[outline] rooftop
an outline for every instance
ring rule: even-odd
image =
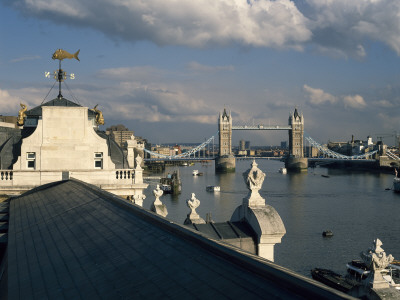
[[[26,115],[29,117],[37,117],[42,116],[42,107],[45,106],[54,106],[75,107],[80,107],[82,106],[78,104],[65,98],[56,98],[54,99],[46,102],[38,106],[26,111]],[[89,116],[93,116],[96,114],[90,109],[88,109],[88,114]]]
[[[67,180],[38,187],[10,201],[10,208],[8,240],[8,266],[1,280],[0,288],[8,278],[8,299],[36,299],[40,298],[57,299],[129,298],[214,299],[304,299],[341,299],[350,297],[261,258],[219,241],[214,240],[185,226],[176,224],[91,185],[75,180]]]

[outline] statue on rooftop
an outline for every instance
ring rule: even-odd
[[[196,209],[200,206],[200,202],[196,197],[194,193],[192,193],[191,196],[191,198],[186,200],[187,205],[191,210],[187,216],[186,220],[184,222],[185,225],[194,224],[203,224],[205,223],[204,219],[203,219],[197,214]]]
[[[161,190],[159,185],[157,183],[157,186],[155,190],[153,190],[153,194],[155,197],[156,198],[153,204],[156,205],[162,205],[162,201],[161,203],[160,198],[163,194],[163,190]]]
[[[104,125],[105,123],[102,111],[101,111],[97,109],[98,103],[93,109],[94,113],[95,111],[96,120],[96,124],[99,125]]]
[[[142,165],[143,158],[138,154],[135,159],[136,164],[136,168],[141,168],[141,163]]]
[[[26,114],[25,113],[27,110],[27,106],[25,104],[21,103],[20,102],[21,109],[19,111],[17,119],[17,125],[19,126],[23,126],[24,124],[24,119],[26,118]]]
[[[155,190],[153,190],[153,195],[154,195],[156,199],[155,200],[152,204],[150,208],[150,210],[161,216],[166,217],[168,214],[167,208],[160,200],[160,198],[163,194],[163,190],[161,190],[159,185],[157,183],[157,186]]]
[[[373,247],[371,247],[366,251],[368,252],[361,252],[360,256],[366,264],[366,265],[370,267],[370,269],[375,271],[378,270],[382,270],[386,268],[394,259],[392,255],[387,256],[385,252],[382,248],[382,243],[379,239],[375,239],[373,243]]]
[[[258,168],[258,164],[257,164],[254,159],[250,169],[243,173],[243,176],[246,184],[249,190],[249,194],[247,198],[246,198],[249,206],[264,206],[265,204],[265,199],[260,196],[259,191],[260,190],[264,181],[266,175],[262,170]]]
[[[366,284],[371,284],[372,288],[376,288],[376,289],[389,287],[388,282],[383,279],[382,273],[394,259],[392,255],[387,256],[385,252],[382,248],[382,243],[379,239],[375,239],[372,246],[365,253],[364,251],[360,253],[360,256],[364,262],[371,271],[367,279],[365,280]]]
[[[261,189],[263,182],[265,178],[265,173],[263,172],[257,167],[258,165],[254,160],[252,164],[252,168],[243,174],[246,184],[250,191],[259,190]]]

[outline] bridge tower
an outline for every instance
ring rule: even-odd
[[[222,173],[231,172],[235,172],[235,158],[232,153],[232,119],[231,112],[227,113],[225,108],[223,112],[219,114],[219,121],[218,125],[219,133],[219,154],[215,161],[215,168],[217,172],[224,172]]]
[[[293,170],[307,170],[308,166],[308,162],[307,158],[304,158],[304,119],[303,115],[298,113],[297,109],[296,107],[294,111],[289,117],[288,124],[292,127],[289,131],[289,156],[286,161],[286,168]]]

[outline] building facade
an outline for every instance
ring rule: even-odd
[[[140,163],[134,168],[133,164],[129,165],[127,156],[115,141],[98,128],[97,117],[98,111],[83,107],[62,97],[59,97],[25,112],[23,119],[23,125],[8,135],[12,135],[4,144],[0,153],[1,158],[8,152],[8,159],[2,166],[0,181],[0,193],[9,194],[18,194],[43,184],[73,178],[98,186],[115,194],[133,199],[138,199],[136,203],[140,204],[143,197],[143,189],[147,187],[142,178],[141,158],[137,158]]]

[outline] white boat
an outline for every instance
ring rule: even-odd
[[[198,170],[193,170],[192,173],[193,176],[197,176],[199,172]]]
[[[172,193],[172,189],[171,185],[165,184],[161,184],[160,187],[161,190],[166,194]]]
[[[210,192],[219,192],[220,190],[220,186],[216,186],[210,185],[206,187],[206,190]]]
[[[287,174],[287,169],[284,167],[283,167],[279,169],[279,173],[283,174]]]

